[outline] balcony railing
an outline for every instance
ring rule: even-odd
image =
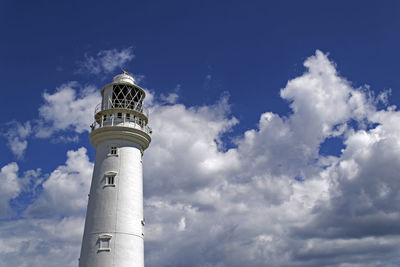
[[[144,115],[148,118],[149,117],[149,113],[148,109],[144,107],[142,103],[138,102],[129,101],[115,102],[110,101],[105,104],[101,103],[100,103],[96,106],[95,111],[95,115],[99,112],[104,110],[115,109],[122,109],[133,110],[138,112]]]
[[[107,116],[104,120],[103,117],[100,121],[96,121],[90,126],[92,130],[93,131],[100,128],[105,127],[119,126],[133,128],[138,129],[148,134],[152,134],[152,129],[148,125],[144,125],[144,122],[138,118],[134,119],[126,119],[125,117],[121,118],[116,117],[112,115],[113,116]]]

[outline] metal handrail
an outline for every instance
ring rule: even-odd
[[[128,121],[117,119],[112,118],[112,119],[101,120],[100,123],[96,121],[91,124],[90,126],[92,130],[93,131],[100,128],[107,127],[119,126],[128,127],[141,130],[142,131],[148,134],[152,134],[152,128],[147,125],[141,125],[135,122],[130,120]]]
[[[148,118],[149,117],[149,113],[148,109],[144,107],[142,103],[136,102],[130,102],[114,103],[110,101],[103,105],[103,103],[100,103],[96,105],[94,114],[96,115],[98,112],[106,110],[115,109],[122,109],[133,110],[138,112],[144,115]]]

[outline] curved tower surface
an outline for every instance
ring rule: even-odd
[[[96,149],[94,169],[89,197],[83,238],[79,263],[79,267],[144,267],[144,238],[142,158],[144,150],[149,146],[151,130],[148,124],[148,112],[142,104],[145,97],[145,91],[135,84],[134,79],[128,72],[115,76],[113,82],[101,88],[102,101],[95,109],[95,122],[91,125],[92,131],[90,135],[90,141]]]

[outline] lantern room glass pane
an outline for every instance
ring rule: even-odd
[[[143,92],[139,89],[133,86],[126,85],[122,84],[116,84],[118,85],[113,85],[113,89],[112,102],[114,108],[124,108],[128,109],[141,110],[137,108],[141,108],[144,96]]]

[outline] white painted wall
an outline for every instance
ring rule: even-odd
[[[143,227],[141,222],[143,218],[143,184],[141,150],[140,146],[133,142],[122,140],[107,140],[98,144],[96,148],[96,155],[95,164],[88,206],[79,267],[127,267],[144,266]],[[101,234],[108,234],[112,235],[110,247],[111,251],[98,251],[99,246],[98,241]],[[106,186],[105,175],[109,172],[116,172],[115,183],[115,187]],[[111,146],[118,146],[118,156],[109,155]]]
[[[126,113],[119,110],[108,110],[112,107],[108,104],[112,98],[113,83],[121,83],[134,85],[134,78],[125,73],[114,77],[114,82],[102,88],[103,104],[102,110],[97,111],[96,118],[101,118],[98,127],[93,127],[90,136],[91,143],[96,147],[96,156],[87,210],[84,233],[79,263],[79,267],[144,267],[144,239],[142,222],[143,218],[143,187],[142,164],[142,152],[149,146],[151,139],[147,131],[148,127],[140,126],[133,122],[127,122],[114,116],[112,121],[103,122],[103,116],[106,115],[108,121],[111,115],[121,111],[125,117]],[[110,245],[108,250],[100,250],[100,236],[111,236]],[[116,173],[114,186],[107,185],[106,180],[108,173]],[[110,155],[112,145],[119,149],[117,155]],[[132,118],[135,113],[147,119],[146,114],[138,114],[135,110],[131,115]]]

